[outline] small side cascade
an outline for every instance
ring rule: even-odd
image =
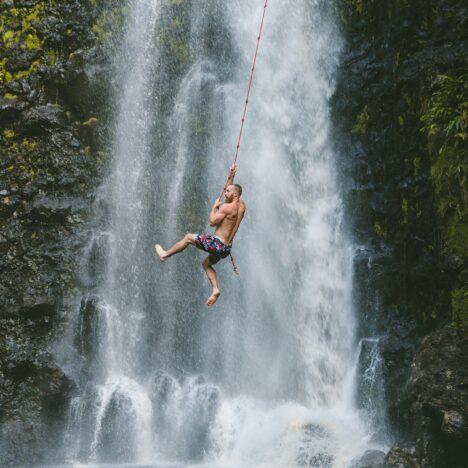
[[[386,414],[386,401],[384,387],[383,359],[381,353],[381,347],[380,338],[362,338],[359,343],[360,350],[358,367],[357,371],[358,379],[357,391],[358,405],[366,413],[366,419],[369,423],[375,440],[384,443],[388,442]]]

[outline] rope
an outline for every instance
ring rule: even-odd
[[[238,269],[236,264],[234,258],[230,252],[230,258],[233,268],[235,274],[238,275],[239,275]]]
[[[268,0],[265,0],[263,10],[261,22],[257,39],[256,47],[252,66],[250,72],[249,80],[248,85],[246,96],[244,104],[244,108],[241,120],[241,124],[237,141],[234,159],[233,165],[237,163],[237,162],[243,130],[249,99],[250,94],[252,86],[254,74],[257,57],[265,18],[267,5]]]
[[[241,140],[242,139],[243,131],[249,100],[251,90],[253,82],[254,75],[256,62],[258,54],[260,42],[263,30],[264,22],[266,13],[266,9],[268,5],[268,0],[265,0],[264,3],[261,21],[259,31],[257,37],[255,52],[252,65],[250,72],[246,96],[244,102],[244,106],[237,142],[235,149],[235,153],[233,163],[233,165],[236,165],[238,158]],[[235,273],[239,275],[238,270],[232,254],[230,254],[231,261]],[[227,181],[223,188],[220,199],[227,187]]]
[[[265,0],[264,3],[261,21],[259,31],[257,38],[256,46],[252,66],[250,72],[246,96],[244,100],[244,107],[241,120],[241,123],[237,140],[233,162],[234,166],[237,163],[241,140],[243,135],[243,130],[248,106],[250,94],[253,82],[254,75],[256,62],[258,54],[261,37],[263,31],[264,21],[265,21],[266,9],[268,5],[268,0]],[[225,184],[221,194],[220,199],[226,189],[227,185]]]

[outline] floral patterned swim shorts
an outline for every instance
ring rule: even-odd
[[[225,258],[230,255],[231,249],[231,245],[224,244],[219,237],[208,233],[202,233],[200,234],[196,234],[195,238],[195,242],[196,246],[210,254],[214,255],[220,259]]]

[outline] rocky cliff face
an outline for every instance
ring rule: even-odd
[[[363,334],[381,336],[389,419],[394,433],[403,445],[396,446],[387,457],[388,466],[462,466],[461,442],[466,442],[467,412],[461,398],[466,379],[460,359],[466,351],[467,309],[466,268],[467,224],[466,160],[468,79],[465,62],[467,11],[463,1],[434,1],[382,2],[350,0],[338,4],[348,48],[343,57],[335,103],[336,123],[340,134],[343,176],[346,181],[347,203],[355,239],[360,248],[356,255],[356,279]]]
[[[59,458],[57,450],[61,443],[60,431],[73,385],[53,361],[49,353],[49,346],[60,331],[77,285],[75,274],[81,249],[87,237],[84,227],[104,158],[101,148],[104,134],[100,124],[106,98],[106,87],[99,74],[105,60],[99,46],[99,11],[92,5],[97,2],[37,0],[22,1],[4,0],[0,6],[0,332],[0,465],[47,461],[46,454],[54,454]]]

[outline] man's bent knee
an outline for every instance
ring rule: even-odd
[[[195,234],[191,233],[187,233],[184,237],[184,241],[188,242],[186,243],[194,244],[195,242]]]

